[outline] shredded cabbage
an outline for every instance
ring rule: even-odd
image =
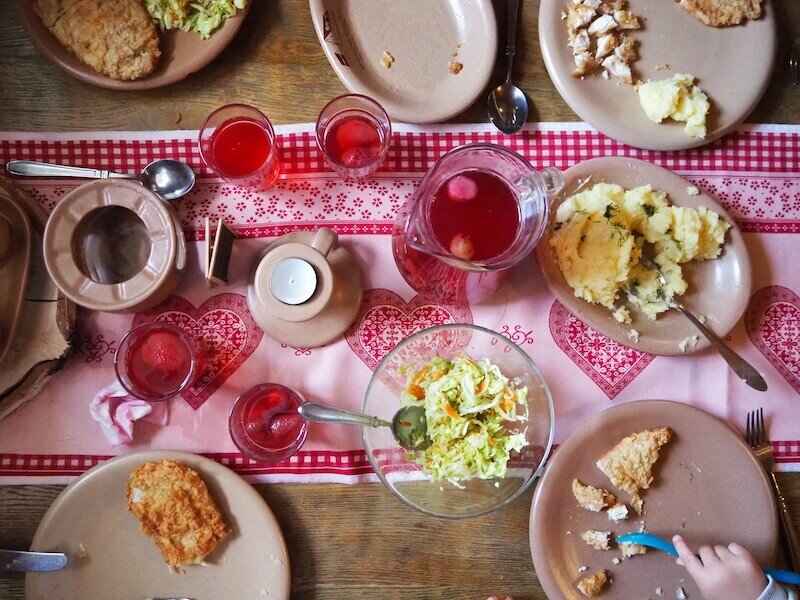
[[[146,7],[152,17],[157,20],[162,30],[179,29],[185,31],[195,31],[199,33],[202,39],[208,39],[213,32],[228,18],[234,15],[237,10],[245,7],[247,0],[145,0]]]
[[[451,362],[439,357],[410,374],[401,396],[401,405],[421,405],[425,408],[428,431],[432,444],[426,450],[409,454],[409,458],[421,465],[424,472],[435,481],[447,480],[456,485],[462,480],[473,478],[488,479],[504,477],[511,451],[518,452],[528,444],[524,430],[508,430],[508,423],[528,421],[527,387],[520,387],[502,374],[498,366],[491,364],[487,359],[476,361],[467,356],[458,355]],[[518,407],[525,409],[518,415]]]

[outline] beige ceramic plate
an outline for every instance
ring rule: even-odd
[[[645,28],[631,33],[637,39],[640,58],[634,65],[634,74],[643,80],[671,78],[675,73],[689,73],[697,77],[697,84],[709,97],[712,105],[706,139],[693,138],[684,133],[682,124],[671,122],[657,124],[647,119],[632,87],[603,79],[599,73],[581,80],[570,76],[574,63],[568,41],[566,23],[560,17],[568,0],[542,0],[539,15],[539,38],[545,65],[559,93],[581,118],[606,135],[632,146],[654,150],[676,150],[700,146],[722,136],[746,118],[763,94],[770,78],[777,46],[775,16],[771,3],[764,1],[765,14],[760,20],[729,28],[716,28],[704,25],[672,0],[628,0],[629,10],[644,19]],[[656,70],[660,65],[669,65],[669,70]]]
[[[700,598],[700,593],[684,569],[666,554],[652,550],[614,565],[612,559],[619,556],[619,550],[600,551],[592,549],[579,536],[588,529],[611,530],[615,536],[637,530],[642,519],[648,532],[668,538],[680,532],[692,547],[704,544],[739,542],[750,550],[762,565],[771,566],[777,555],[778,523],[771,488],[765,472],[738,434],[717,419],[697,409],[677,402],[657,401],[638,401],[615,407],[597,415],[577,429],[557,450],[548,463],[533,499],[530,521],[530,544],[536,573],[549,600],[577,600],[584,598],[574,586],[580,577],[603,568],[612,573],[613,582],[601,597],[608,600],[629,600],[639,598],[659,598],[655,589],[661,587],[665,598],[675,598],[677,589],[683,587],[688,598]],[[605,513],[591,513],[579,507],[571,492],[572,479],[611,491],[623,501],[629,500],[628,495],[613,488],[594,463],[624,437],[636,431],[667,425],[674,434],[654,469],[654,483],[643,494],[645,514],[616,524],[608,519]],[[585,573],[578,573],[581,566],[589,567]]]
[[[415,123],[427,123],[444,121],[466,109],[484,91],[492,73],[497,51],[497,28],[492,3],[488,0],[467,0],[460,2],[438,0],[310,0],[311,13],[317,35],[330,63],[345,86],[352,92],[370,96],[382,105],[393,120]],[[380,60],[385,51],[395,59],[390,68],[384,67]],[[461,63],[464,68],[457,75],[449,71],[450,61]]]
[[[706,348],[711,344],[685,317],[673,309],[663,313],[653,322],[634,308],[630,309],[634,327],[641,336],[636,344],[629,338],[630,326],[616,322],[607,308],[589,303],[576,297],[564,279],[549,243],[557,206],[576,191],[583,181],[590,177],[585,189],[598,182],[615,183],[629,189],[650,183],[654,189],[665,191],[673,205],[693,207],[705,206],[716,212],[731,225],[721,256],[713,260],[691,262],[681,266],[689,286],[687,293],[676,299],[697,316],[706,316],[706,325],[723,338],[743,316],[751,293],[752,277],[749,256],[742,235],[735,222],[713,198],[703,191],[697,196],[689,196],[686,189],[692,184],[675,173],[644,161],[620,157],[603,157],[579,163],[565,172],[565,187],[554,201],[547,229],[536,249],[537,258],[550,289],[562,304],[587,324],[617,342],[651,354],[664,355],[682,354],[678,344],[692,336],[700,338],[695,348],[687,347],[686,353]]]
[[[203,68],[216,58],[230,42],[238,31],[253,1],[249,1],[245,8],[229,19],[207,40],[202,40],[198,34],[193,32],[172,31],[159,33],[161,56],[156,70],[147,77],[132,81],[122,81],[113,79],[99,73],[79,60],[74,53],[68,50],[53,36],[34,12],[32,0],[14,0],[18,14],[27,33],[34,44],[45,57],[72,76],[88,83],[104,88],[134,90],[157,88],[174,83]]]
[[[31,257],[32,241],[31,227],[27,217],[23,211],[6,192],[0,189],[0,364],[10,347],[22,315]]]
[[[119,600],[188,596],[196,600],[216,600],[224,598],[289,599],[290,573],[287,551],[279,526],[269,508],[255,489],[226,467],[200,456],[179,452],[147,451],[121,456],[95,467],[69,485],[59,496],[45,515],[33,539],[32,550],[65,552],[68,557],[68,566],[63,570],[47,573],[29,573],[26,577],[26,600],[69,600],[77,598]],[[139,521],[126,508],[125,491],[129,475],[139,464],[161,459],[179,460],[198,471],[232,531],[206,559],[207,564],[182,567],[175,573],[168,568],[152,540],[139,531]],[[78,556],[79,543],[83,545],[87,554],[83,559]]]

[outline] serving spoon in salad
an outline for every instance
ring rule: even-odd
[[[424,407],[412,405],[400,409],[394,416],[391,422],[372,416],[361,413],[351,412],[318,402],[306,402],[296,410],[305,420],[312,422],[324,422],[359,425],[371,427],[390,427],[396,440],[400,446],[407,450],[412,451],[424,450],[430,446],[432,442],[428,434],[427,422]]]

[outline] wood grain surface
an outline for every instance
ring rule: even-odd
[[[277,484],[256,486],[277,515],[287,541],[292,564],[293,598],[457,599],[483,599],[492,594],[511,595],[516,599],[545,599],[534,572],[528,545],[528,520],[532,489],[510,505],[476,520],[453,522],[430,518],[405,506],[380,485]],[[251,0],[255,4],[239,35],[213,64],[182,82],[164,89],[141,92],[104,91],[72,79],[41,57],[25,35],[9,2],[0,2],[0,131],[152,130],[195,129],[212,109],[226,102],[241,101],[260,106],[275,123],[310,122],[328,99],[345,91],[322,52],[312,26],[307,0]],[[531,121],[564,121],[578,119],[555,91],[540,58],[537,31],[538,0],[523,1],[515,77],[532,101]],[[795,0],[771,0],[767,8],[776,11],[780,28],[779,56],[769,89],[748,122],[800,123],[800,89],[789,85],[786,62],[792,37],[800,32],[800,3]],[[62,486],[0,486],[0,548],[27,549],[40,520]],[[800,475],[781,475],[792,515],[800,528]],[[24,596],[23,578],[0,574],[0,599],[21,600]],[[483,97],[453,122],[486,122]],[[495,2],[499,23],[505,23],[504,2]],[[495,86],[502,78],[504,60],[496,65]],[[732,65],[731,76],[747,76]]]

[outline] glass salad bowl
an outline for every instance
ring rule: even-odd
[[[409,452],[400,447],[389,428],[362,427],[362,436],[367,456],[380,480],[397,496],[412,507],[432,516],[455,519],[483,515],[510,502],[523,493],[540,474],[552,445],[554,433],[554,411],[550,392],[538,367],[520,347],[498,333],[474,325],[454,324],[433,327],[419,332],[398,343],[376,368],[366,392],[362,412],[389,421],[404,404],[415,400],[406,389],[411,389],[425,405],[429,432],[454,430],[456,438],[464,438],[463,431],[474,433],[468,444],[457,445],[458,451],[443,452],[442,447],[454,447],[445,443],[441,435],[431,435],[434,445],[426,451]],[[502,397],[482,391],[484,377],[494,391],[499,386],[519,390],[527,387],[527,420],[521,421],[498,418],[497,413],[510,417],[526,414],[522,403],[502,404],[504,410],[491,408],[478,409],[492,403],[492,397]],[[441,384],[451,388],[455,381],[464,381],[466,375],[478,394],[459,394],[446,408],[447,415],[440,412],[442,396],[433,392],[435,378],[442,379]],[[509,385],[502,385],[503,380],[495,375],[482,375],[482,369],[467,362],[466,370],[453,368],[444,376],[441,362],[431,363],[437,357],[451,362],[455,357],[467,357],[476,362],[490,361],[509,381]],[[502,476],[497,476],[498,441],[505,446],[507,436],[523,446],[520,451],[509,450],[506,470]],[[468,464],[480,463],[480,476],[436,480],[462,462]],[[419,382],[426,390],[407,385],[410,376],[426,366],[433,375]],[[490,422],[495,425],[493,435],[486,434]],[[463,358],[453,364],[465,365]]]

